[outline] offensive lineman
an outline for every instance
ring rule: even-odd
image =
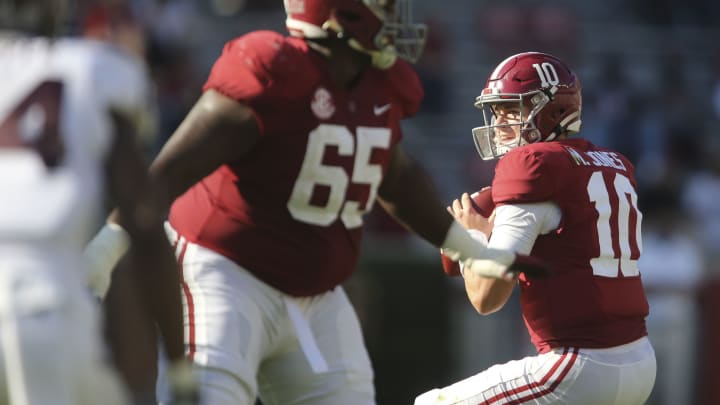
[[[373,373],[355,313],[340,285],[356,270],[364,215],[377,200],[391,214],[431,243],[454,250],[460,258],[486,257],[494,260],[472,262],[478,270],[500,278],[516,270],[517,256],[507,251],[491,251],[476,241],[442,208],[429,180],[406,155],[401,146],[400,120],[417,112],[423,93],[417,76],[407,61],[420,57],[426,27],[410,22],[409,0],[285,0],[290,37],[267,31],[256,31],[229,41],[211,71],[202,96],[153,162],[150,173],[170,190],[169,232],[181,266],[187,337],[185,349],[199,371],[203,400],[212,405],[252,404],[258,395],[264,404],[365,405],[374,403]]]

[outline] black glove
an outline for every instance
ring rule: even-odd
[[[517,254],[514,262],[510,266],[506,273],[511,273],[516,276],[523,272],[526,277],[532,279],[546,277],[550,275],[551,271],[550,267],[543,261],[534,257],[525,255]]]

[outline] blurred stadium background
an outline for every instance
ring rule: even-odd
[[[406,124],[404,144],[435,178],[439,191],[447,203],[464,191],[474,191],[490,183],[494,164],[481,162],[474,149],[469,130],[481,122],[472,105],[493,65],[513,53],[530,50],[552,53],[566,60],[579,74],[584,86],[583,135],[600,145],[616,148],[636,162],[644,222],[644,253],[640,263],[652,309],[648,324],[658,357],[658,380],[650,404],[720,404],[720,295],[712,293],[720,286],[720,133],[720,2],[709,0],[606,0],[602,2],[510,0],[501,2],[487,0],[415,1],[415,18],[431,25],[427,49],[417,67],[428,93],[420,115]],[[370,216],[360,271],[345,285],[364,324],[365,337],[376,371],[378,404],[408,404],[419,393],[473,374],[495,363],[508,361],[532,353],[516,299],[500,312],[488,317],[477,316],[467,301],[460,280],[443,277],[437,250],[401,229],[376,209]],[[281,0],[80,0],[71,27],[72,33],[114,41],[148,61],[156,87],[158,121],[146,139],[150,157],[172,132],[197,97],[205,77],[226,40],[252,30],[269,29],[284,32],[284,14]]]

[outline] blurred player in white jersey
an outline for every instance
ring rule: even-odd
[[[153,288],[154,283],[178,283],[174,259],[165,238],[142,158],[134,136],[146,102],[147,84],[143,65],[107,44],[52,37],[67,5],[61,0],[1,0],[0,5],[0,177],[0,373],[0,403],[73,405],[127,403],[129,396],[104,355],[97,306],[87,288],[88,281],[97,292],[106,290],[110,280],[106,275],[89,274],[82,253],[100,214],[106,186],[125,221],[125,231],[106,229],[117,239],[133,245],[138,271],[134,273],[149,287],[139,290],[161,332],[168,356],[174,360],[182,359],[181,305],[177,288]]]

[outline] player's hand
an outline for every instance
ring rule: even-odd
[[[199,384],[193,372],[192,365],[189,361],[184,359],[175,361],[171,364],[168,370],[168,376],[171,389],[171,399],[167,405],[196,405],[200,404]]]
[[[485,234],[485,236],[489,238],[493,227],[495,214],[494,210],[488,219],[480,214],[475,207],[469,194],[464,192],[459,199],[455,199],[451,205],[447,207],[447,211],[465,228],[478,230]]]
[[[458,262],[453,260],[449,257],[447,255],[443,254],[441,249],[441,262],[444,273],[448,276],[453,277],[461,276],[462,274],[460,266]]]

